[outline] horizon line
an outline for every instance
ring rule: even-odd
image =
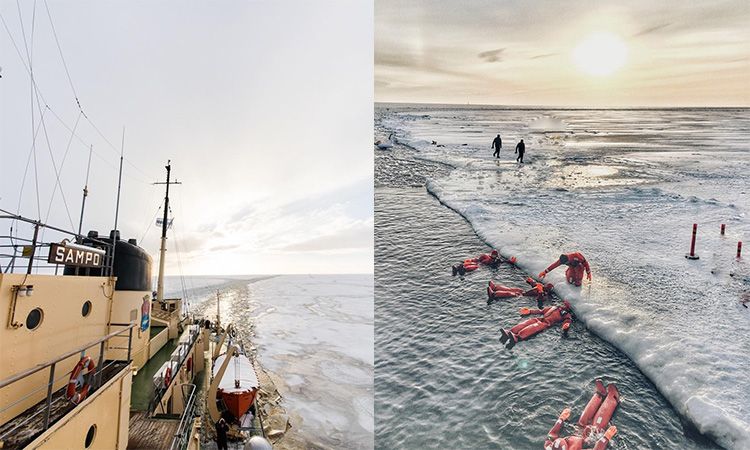
[[[374,104],[422,105],[431,106],[443,105],[448,106],[471,106],[490,107],[510,109],[539,109],[600,110],[608,109],[633,110],[656,109],[750,109],[750,105],[744,106],[661,106],[571,106],[549,105],[522,105],[500,104],[478,103],[423,102],[391,101],[379,101],[375,100]]]

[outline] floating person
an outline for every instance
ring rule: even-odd
[[[541,318],[530,318],[516,325],[508,331],[501,329],[501,343],[506,344],[506,349],[512,349],[519,340],[526,340],[554,325],[562,323],[562,331],[566,334],[572,321],[571,304],[565,299],[562,305],[555,305],[546,307],[542,309],[537,309],[521,308],[519,312],[523,316],[534,314],[544,316]]]
[[[520,288],[513,288],[495,284],[490,280],[487,291],[489,301],[499,298],[528,297],[536,297],[538,309],[543,307],[544,300],[548,299],[554,287],[552,283],[548,283],[545,285],[537,282],[530,277],[525,280],[533,287],[529,290],[525,290]]]
[[[620,394],[615,384],[609,384],[606,389],[602,381],[597,379],[595,392],[583,411],[579,420],[578,425],[582,431],[580,435],[560,437],[561,432],[571,412],[569,408],[565,408],[552,428],[549,432],[544,445],[545,450],[582,450],[585,442],[593,432],[600,432],[606,428],[604,435],[596,441],[593,450],[604,450],[617,432],[617,427],[608,425],[619,403]]]
[[[483,254],[475,258],[470,258],[465,260],[461,263],[452,267],[452,275],[455,276],[458,274],[463,276],[467,273],[478,269],[482,265],[487,265],[493,267],[497,267],[497,265],[503,262],[507,262],[510,264],[514,265],[516,261],[516,257],[512,257],[506,261],[501,258],[497,250],[493,249],[489,254]]]
[[[498,134],[494,140],[493,140],[491,148],[494,148],[495,150],[493,154],[493,156],[497,157],[498,158],[500,157],[499,153],[501,148],[502,148],[502,142],[500,134]]]
[[[479,268],[479,264],[473,260],[469,259],[452,267],[452,277],[457,275],[463,276],[467,273],[477,270]]]
[[[523,159],[525,151],[525,145],[523,139],[521,139],[519,143],[516,145],[515,152],[513,152],[518,154],[516,161],[522,163],[523,163]]]
[[[543,279],[548,273],[561,265],[567,265],[566,276],[567,283],[577,286],[581,286],[582,283],[584,270],[586,271],[588,281],[592,280],[590,267],[584,256],[579,251],[567,254],[561,254],[558,260],[550,265],[549,267],[539,274],[539,278]]]

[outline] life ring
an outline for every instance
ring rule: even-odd
[[[66,398],[76,405],[78,404],[86,398],[90,389],[90,383],[88,380],[92,380],[96,365],[90,356],[84,356],[77,364],[71,373],[66,392]],[[85,367],[87,371],[86,377],[89,379],[84,383],[84,376],[82,373]]]
[[[171,381],[172,375],[172,371],[171,367],[167,367],[166,371],[165,369],[164,382],[164,386],[165,388],[168,387]]]

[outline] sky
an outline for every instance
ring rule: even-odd
[[[567,1],[478,0],[469,2],[454,0],[414,1],[378,0],[375,5],[375,100],[379,102],[407,102],[475,104],[616,107],[639,106],[750,106],[750,1],[732,0],[684,2],[675,0],[657,1],[650,0],[608,1],[591,0]]]
[[[171,209],[175,220],[168,239],[167,274],[369,273],[373,271],[373,167],[372,155],[373,53],[373,4],[367,0],[273,1],[88,1],[1,1],[0,35],[0,208],[68,229],[77,229],[91,145],[93,149],[83,231],[94,229],[105,235],[114,226],[119,150],[124,147],[125,160],[118,228],[123,238],[134,238],[152,254],[156,268],[160,229],[153,224],[165,192],[150,183],[164,180],[166,160],[172,160],[172,178],[184,183],[171,188]],[[25,65],[30,59],[36,85],[35,94]],[[4,235],[8,224],[0,224]]]

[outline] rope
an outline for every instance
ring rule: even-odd
[[[152,219],[147,223],[143,233],[139,241],[139,242],[143,243],[144,240],[148,232],[151,228],[153,224],[161,209],[161,205],[159,205]]]

